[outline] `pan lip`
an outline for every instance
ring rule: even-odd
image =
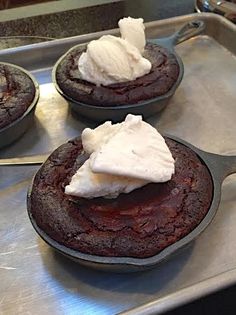
[[[75,260],[103,266],[120,266],[138,268],[145,268],[154,266],[164,260],[172,254],[192,241],[204,231],[213,219],[217,211],[220,198],[220,191],[221,183],[214,179],[214,175],[210,169],[208,164],[204,162],[207,167],[212,180],[213,189],[212,190],[212,201],[208,210],[207,213],[202,220],[192,231],[176,242],[163,249],[162,251],[152,256],[144,258],[130,257],[102,256],[83,253],[80,251],[73,249],[61,244],[53,239],[38,226],[31,213],[31,194],[35,176],[33,179],[29,188],[27,196],[27,211],[32,225],[41,238],[49,245],[61,253]],[[166,137],[176,141],[190,148],[202,159],[201,153],[207,152],[194,147],[194,146],[185,141],[174,136],[164,134]],[[36,174],[40,171],[41,167]]]
[[[157,44],[156,45],[164,48],[169,52],[173,54],[177,60],[179,67],[179,72],[178,77],[176,81],[172,86],[165,94],[136,103],[130,104],[123,104],[115,106],[101,106],[84,103],[74,99],[63,92],[58,83],[56,77],[57,69],[60,64],[67,55],[72,51],[80,47],[86,46],[86,43],[82,44],[79,44],[72,47],[68,50],[58,59],[53,67],[52,72],[52,81],[57,91],[65,98],[70,102],[77,105],[82,106],[88,109],[99,110],[120,110],[135,109],[143,107],[152,103],[164,100],[169,98],[173,95],[180,84],[183,78],[184,72],[184,66],[182,60],[176,52],[167,47]]]
[[[11,63],[5,62],[0,62],[0,65],[5,65],[13,67],[21,71],[28,76],[31,80],[34,86],[35,90],[35,94],[33,99],[31,103],[24,113],[8,125],[2,128],[0,128],[0,135],[6,131],[22,121],[36,106],[38,102],[40,93],[39,90],[39,84],[31,73],[25,69],[17,65]]]

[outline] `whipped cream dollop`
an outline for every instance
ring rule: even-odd
[[[89,159],[82,165],[72,177],[70,184],[65,187],[65,193],[76,196],[87,198],[103,197],[110,198],[115,198],[121,193],[128,193],[151,182],[158,183],[168,181],[174,173],[174,160],[168,147],[165,142],[164,138],[158,133],[158,131],[149,124],[143,121],[141,116],[137,116],[129,114],[123,123],[113,124],[109,121],[94,129],[86,128],[82,134],[82,142],[84,151],[90,155]]]
[[[136,19],[130,17],[124,18],[118,22],[121,34],[121,38],[110,35],[103,35],[100,39],[91,41],[87,46],[87,51],[81,54],[78,63],[78,67],[81,78],[97,85],[104,85],[104,86],[120,82],[132,81],[150,72],[152,66],[149,60],[145,59],[142,55],[146,41],[145,37],[143,19],[140,18]]]
[[[144,22],[142,18],[136,18],[136,19],[129,17],[121,19],[120,19],[118,23],[119,29],[120,29],[121,37],[122,38],[138,49],[141,54],[145,51],[144,50],[146,44],[145,31],[145,27],[143,23]]]

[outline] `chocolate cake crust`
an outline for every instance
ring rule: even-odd
[[[152,64],[151,72],[132,81],[113,84],[106,86],[98,86],[82,79],[78,69],[78,60],[84,50],[80,48],[75,48],[66,55],[58,65],[56,71],[56,80],[58,85],[65,95],[76,101],[91,105],[107,107],[108,106],[114,106],[134,104],[154,98],[163,95],[169,91],[177,80],[179,75],[179,65],[175,55],[171,53],[166,49],[155,44],[148,43],[145,48],[144,57],[148,59]]]
[[[51,155],[38,172],[35,177],[30,198],[30,211],[36,223],[47,235],[61,244],[82,252],[101,256],[146,257],[153,256],[191,232],[201,221],[205,216],[210,206],[212,198],[212,180],[207,168],[196,155],[193,151],[183,145],[166,138],[167,145],[170,149],[175,160],[175,173],[169,182],[157,184],[149,184],[128,194],[122,194],[114,199],[97,198],[87,199],[69,196],[64,193],[64,189],[77,169],[83,164],[87,157],[84,153],[80,139],[78,138],[61,146]]]
[[[33,82],[29,76],[18,68],[11,65],[4,64],[0,64],[0,129],[1,129],[9,125],[23,115],[32,103],[35,96],[35,87]]]

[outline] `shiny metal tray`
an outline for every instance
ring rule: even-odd
[[[68,260],[50,249],[35,233],[27,216],[25,199],[28,186],[37,168],[36,166],[0,167],[0,313],[8,315],[43,314],[81,314],[85,315],[96,314],[116,314],[120,312],[127,314],[158,314],[236,282],[236,176],[232,175],[224,182],[220,207],[214,220],[201,236],[187,248],[167,261],[150,271],[132,274],[110,274],[87,269]],[[185,65],[184,79],[168,107],[157,117],[152,117],[149,121],[161,131],[176,135],[205,150],[217,153],[236,154],[236,126],[235,122],[236,112],[235,102],[236,98],[236,26],[222,17],[211,14],[195,14],[147,24],[147,37],[165,36],[176,30],[184,23],[198,17],[206,22],[206,33],[177,46],[177,50]],[[70,47],[97,37],[107,32],[103,32],[0,51],[0,60],[15,63],[31,71],[40,83],[41,96],[36,112],[35,122],[31,129],[16,143],[0,152],[0,158],[44,153],[49,152],[68,139],[78,135],[85,126],[94,126],[89,122],[80,120],[72,115],[66,103],[55,90],[51,83],[51,69],[56,59]]]

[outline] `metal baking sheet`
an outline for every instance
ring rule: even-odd
[[[0,167],[0,313],[6,315],[45,314],[70,315],[79,314],[88,315],[92,314],[109,315],[124,312],[130,314],[159,314],[172,308],[236,282],[236,176],[232,175],[226,179],[223,185],[222,198],[218,213],[212,223],[198,239],[180,253],[150,271],[132,274],[110,274],[88,269],[70,261],[51,250],[35,233],[27,217],[25,200],[28,186],[37,168],[36,166]],[[203,19],[207,25],[205,33],[179,45],[177,50],[185,65],[185,76],[170,105],[159,115],[148,120],[161,131],[176,135],[205,150],[223,154],[236,154],[236,126],[235,122],[236,112],[235,102],[236,98],[236,26],[220,16],[209,14],[195,14],[146,24],[147,38],[165,36],[178,29],[184,23],[197,17]],[[82,43],[108,32],[103,32],[11,49],[0,51],[0,60],[15,63],[31,71],[39,82],[41,95],[36,112],[36,119],[30,130],[16,143],[5,149],[0,151],[0,157],[10,157],[50,152],[68,139],[80,134],[81,130],[87,126],[94,127],[93,123],[81,120],[73,116],[66,103],[56,91],[51,83],[51,68],[58,57],[70,47],[78,43]]]

